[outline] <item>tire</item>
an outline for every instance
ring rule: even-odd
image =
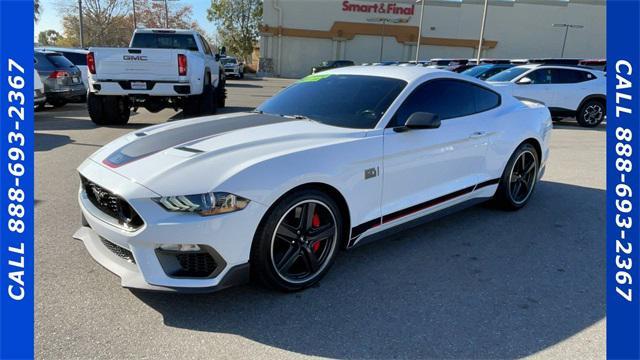
[[[109,125],[124,125],[128,123],[130,116],[130,107],[128,99],[123,97],[115,96],[108,96],[103,99],[104,112],[106,117],[106,123]]]
[[[343,224],[342,215],[335,201],[324,193],[316,190],[300,190],[287,195],[276,203],[269,211],[258,228],[252,245],[251,262],[252,278],[268,288],[288,292],[303,290],[317,283],[329,270],[334,260],[343,236]]]
[[[600,99],[590,99],[585,102],[579,109],[576,117],[579,125],[583,127],[595,127],[599,125],[605,118],[606,114],[606,105],[604,101]]]
[[[106,115],[104,109],[103,97],[90,93],[87,98],[87,106],[90,118],[97,125],[107,125]]]
[[[506,210],[517,210],[525,206],[529,201],[537,183],[540,163],[538,153],[534,146],[528,143],[525,143],[519,146],[508,161],[502,176],[494,199],[499,206]]]
[[[224,108],[226,105],[226,78],[222,75],[221,75],[216,95],[217,97],[217,107],[220,108]]]
[[[215,114],[217,110],[217,104],[216,89],[210,84],[204,86],[203,92],[200,97],[199,110],[199,114],[203,116]]]
[[[239,75],[239,79],[244,79],[244,72],[240,72]]]
[[[193,96],[188,96],[184,101],[183,109],[183,113],[185,117],[191,117],[196,116],[199,114],[200,106],[200,95],[191,95]]]

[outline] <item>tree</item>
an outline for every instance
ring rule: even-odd
[[[38,22],[41,14],[41,9],[40,5],[39,0],[34,0],[34,22]]]
[[[219,35],[228,52],[236,55],[246,60],[250,58],[259,35],[259,28],[262,16],[263,8],[262,0],[211,0],[211,5],[207,12],[207,19],[217,25]]]
[[[132,21],[130,13],[130,0],[83,0],[83,24],[84,42],[85,46],[126,46],[131,36],[132,28]],[[80,43],[79,32],[78,2],[74,0],[67,0],[67,2],[62,4],[60,9],[63,14],[62,21],[65,40],[65,45],[77,47]]]
[[[165,11],[164,2],[145,0],[135,0],[138,27],[155,28],[165,28]],[[169,2],[169,19],[168,24],[169,28],[188,29],[193,29],[203,34],[205,33],[192,18],[193,10],[191,5],[176,7],[173,3]]]
[[[38,35],[38,41],[41,45],[46,46],[57,45],[58,41],[60,41],[62,37],[57,31],[50,29],[49,30],[41,31]]]

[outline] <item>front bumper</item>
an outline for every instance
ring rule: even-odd
[[[91,256],[101,265],[121,278],[121,286],[149,290],[170,291],[207,292],[222,289],[248,280],[248,265],[253,237],[259,222],[266,210],[264,206],[252,201],[245,209],[232,213],[208,217],[191,214],[174,213],[165,210],[150,198],[159,196],[152,191],[89,160],[78,169],[83,176],[112,191],[130,204],[144,221],[144,225],[134,230],[125,229],[90,201],[85,191],[81,188],[79,192],[79,202],[82,212],[84,225],[74,234],[74,238],[82,240]],[[159,246],[167,244],[195,244],[202,245],[213,250],[218,268],[209,277],[178,277],[168,272],[166,266],[158,252]]]

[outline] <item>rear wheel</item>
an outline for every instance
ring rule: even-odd
[[[599,125],[604,119],[606,115],[606,107],[604,101],[597,99],[592,99],[585,102],[578,111],[577,118],[579,125],[586,127],[594,127]]]
[[[101,96],[90,93],[87,98],[87,105],[89,114],[92,121],[97,125],[123,125],[127,124],[130,117],[130,108],[128,98],[117,96]]]
[[[226,105],[226,79],[224,74],[220,74],[219,79],[218,86],[216,94],[217,100],[217,104],[218,108],[224,108]]]
[[[217,110],[217,103],[216,90],[211,83],[204,86],[203,92],[200,99],[199,113],[202,115],[208,115],[215,114]]]
[[[536,149],[530,143],[524,143],[518,147],[508,162],[500,181],[495,197],[495,199],[500,206],[508,210],[517,210],[525,206],[529,200],[537,182],[538,173],[539,159]]]
[[[282,199],[268,214],[256,233],[251,258],[251,266],[254,277],[264,285],[282,291],[295,291],[304,289],[318,282],[326,273],[332,264],[341,239],[343,221],[337,205],[332,199],[320,191],[306,190],[290,194]]]
[[[115,96],[110,96],[103,99],[104,103],[104,110],[107,120],[107,124],[112,125],[124,125],[128,123],[130,116],[130,108],[128,99],[123,97]]]

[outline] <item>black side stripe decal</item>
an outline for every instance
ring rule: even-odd
[[[446,195],[418,204],[412,206],[389,214],[383,215],[382,218],[374,219],[361,224],[353,228],[349,246],[351,246],[356,239],[365,232],[370,229],[385,223],[401,218],[437,205],[460,196],[467,194],[485,187],[498,184],[500,180],[499,178],[485,181],[476,185],[465,188]]]

